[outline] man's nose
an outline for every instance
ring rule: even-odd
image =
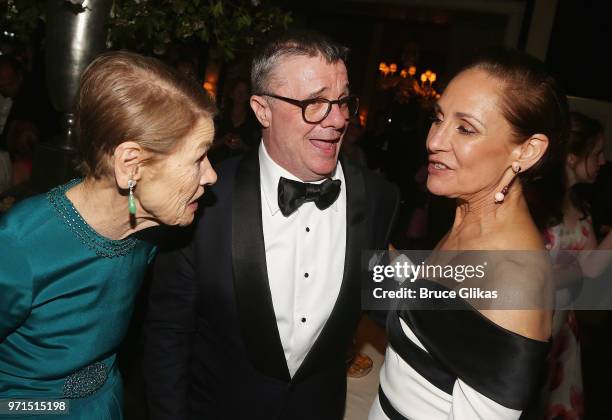
[[[338,129],[342,129],[347,125],[348,119],[345,112],[341,111],[340,104],[334,103],[331,107],[329,114],[327,116],[320,124],[324,127],[332,127]]]

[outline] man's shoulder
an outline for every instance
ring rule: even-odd
[[[202,198],[201,205],[200,218],[209,219],[215,214],[225,218],[233,205],[235,196],[237,183],[244,184],[244,176],[239,176],[239,172],[249,170],[253,163],[253,155],[245,154],[230,158],[214,164],[213,167],[217,174],[217,182],[207,190]]]
[[[246,156],[244,155],[240,155],[229,158],[217,163],[213,164],[213,168],[217,174],[217,182],[211,187],[211,191],[215,191],[218,193],[231,190],[235,182],[236,175],[241,162]]]
[[[217,173],[219,180],[222,180],[221,175],[234,176],[237,168],[240,162],[244,157],[244,155],[238,155],[213,164],[213,167]]]

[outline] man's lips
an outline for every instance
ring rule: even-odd
[[[340,140],[339,138],[335,139],[329,139],[331,140],[323,139],[310,139],[311,144],[315,147],[321,150],[326,151],[331,151],[335,150],[336,146],[336,144],[338,144]]]

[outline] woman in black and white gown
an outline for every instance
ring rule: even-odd
[[[468,300],[456,300],[454,310],[414,310],[409,307],[390,312],[388,323],[389,344],[380,376],[379,394],[370,411],[369,420],[396,419],[434,420],[439,419],[471,419],[502,420],[519,418],[542,381],[551,331],[551,311],[543,304],[552,294],[544,244],[530,214],[523,192],[523,185],[551,156],[567,136],[568,111],[565,96],[538,60],[514,51],[496,51],[480,58],[465,68],[452,80],[435,106],[435,115],[427,140],[429,161],[427,186],[433,194],[455,198],[457,205],[453,226],[436,247],[435,251],[481,251],[498,259],[492,274],[496,285],[508,288],[523,305],[516,302],[515,310],[476,307]],[[419,278],[413,286],[441,290],[453,287]],[[526,261],[507,259],[504,252],[521,250]]]

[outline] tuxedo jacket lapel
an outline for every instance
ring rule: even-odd
[[[257,152],[244,157],[238,165],[234,190],[232,216],[232,256],[237,309],[242,335],[249,358],[257,370],[265,375],[289,382],[290,377],[276,321],[268,279],[261,211],[260,172]]]
[[[359,168],[345,159],[340,159],[344,173],[346,188],[346,219],[346,238],[344,272],[340,291],[330,316],[319,336],[302,364],[292,379],[296,381],[311,374],[316,365],[325,365],[326,359],[332,361],[337,357],[338,351],[344,351],[349,349],[337,347],[347,345],[354,331],[351,327],[351,322],[357,323],[361,312],[360,299],[360,274],[361,252],[365,244],[367,233],[367,209],[365,183],[363,175]]]

